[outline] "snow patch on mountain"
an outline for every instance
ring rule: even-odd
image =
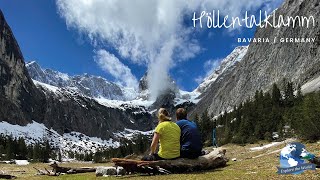
[[[319,91],[320,89],[320,76],[304,84],[301,88],[301,89],[303,93],[304,94],[316,91]]]
[[[14,125],[4,121],[1,121],[0,124],[0,134],[8,135],[14,137],[24,137],[26,141],[27,144],[35,144],[35,143],[43,140],[43,139],[48,133],[50,131],[55,134],[59,134],[55,132],[55,131],[47,129],[43,124],[38,123],[34,121],[30,124],[28,124],[25,126]]]
[[[68,152],[68,151],[84,153],[87,152],[95,152],[99,149],[114,148],[120,147],[120,143],[110,138],[109,140],[103,140],[100,138],[94,137],[90,137],[78,132],[71,132],[69,133],[64,133],[62,137],[63,137],[63,139],[60,143],[60,149],[62,149]]]
[[[40,86],[46,89],[55,93],[60,89],[58,87],[43,83],[36,80],[33,80],[33,81],[36,86]]]
[[[181,104],[183,104],[185,102],[191,102],[195,104],[197,104],[198,103],[200,99],[197,97],[199,97],[201,93],[196,91],[191,92],[180,90],[179,91],[179,92],[174,100],[175,106]]]
[[[60,151],[65,158],[69,152],[75,152],[85,154],[83,153],[93,152],[93,153],[100,149],[115,148],[119,147],[120,143],[119,139],[124,138],[130,140],[136,136],[140,134],[145,135],[152,135],[153,131],[149,131],[145,132],[137,130],[127,129],[127,128],[123,131],[114,133],[114,139],[103,140],[103,139],[95,137],[90,137],[82,133],[76,132],[65,133],[61,135],[54,130],[47,128],[44,124],[33,121],[32,123],[25,125],[27,126],[14,125],[4,121],[0,121],[0,134],[5,135],[12,136],[13,138],[17,138],[21,137],[24,138],[27,145],[30,145],[48,140],[51,147],[55,149]]]
[[[101,98],[95,98],[95,99],[98,103],[107,107],[116,108],[120,109],[125,110],[128,108],[135,108],[142,107],[147,108],[151,106],[154,102],[155,101],[146,100],[141,98],[132,100],[130,101],[112,100],[100,97]]]
[[[142,131],[129,129],[125,128],[125,130],[121,132],[113,133],[116,137],[121,138],[125,138],[130,140],[136,136],[137,135],[141,134],[147,136],[149,136],[153,134],[154,132],[154,130],[144,132]]]
[[[149,107],[155,102],[142,99],[137,99],[130,101],[108,100],[110,99],[99,98],[101,99],[95,99],[98,103],[104,106],[114,108],[121,109],[119,110],[125,111],[129,109],[133,110],[134,115],[135,114],[138,114],[143,113],[141,114],[148,113],[152,114],[151,113],[149,110]],[[136,122],[130,121],[133,124]]]

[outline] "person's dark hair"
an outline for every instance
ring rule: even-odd
[[[183,108],[178,108],[176,112],[176,116],[177,120],[187,119],[187,111]]]

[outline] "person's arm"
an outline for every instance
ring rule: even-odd
[[[157,146],[159,141],[160,135],[159,133],[155,132],[153,138],[150,148],[151,150],[150,155],[154,154],[156,151]]]

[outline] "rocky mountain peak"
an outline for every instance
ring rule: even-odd
[[[210,87],[210,85],[216,81],[216,79],[226,71],[230,71],[236,66],[238,62],[240,62],[246,53],[248,49],[248,46],[238,46],[225,58],[221,61],[219,66],[215,69],[213,71],[209,76],[205,78],[201,84],[197,87],[195,91],[202,93],[207,90],[208,87]]]
[[[80,93],[89,97],[96,98],[114,99],[119,100],[127,100],[126,93],[123,88],[116,84],[108,81],[102,77],[90,75],[86,73],[82,75],[69,76],[68,74],[63,73],[49,69],[42,69],[39,64],[33,61],[26,64],[26,66],[31,77],[33,79],[40,82],[61,88],[70,88]]]

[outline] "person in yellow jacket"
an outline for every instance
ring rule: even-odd
[[[159,123],[155,129],[155,130],[152,142],[150,147],[151,151],[149,155],[142,158],[142,160],[149,161],[161,160],[166,159],[175,159],[179,157],[180,157],[180,139],[181,131],[178,125],[174,122],[172,122],[168,112],[165,108],[160,108],[158,112],[158,117]],[[158,153],[156,153],[156,148],[157,150],[158,143],[160,143],[160,145]]]

